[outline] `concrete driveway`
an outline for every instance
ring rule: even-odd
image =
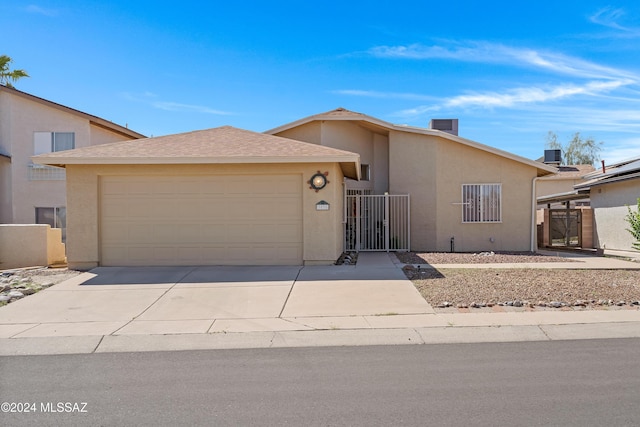
[[[433,314],[432,309],[386,253],[362,253],[356,266],[269,267],[100,267],[0,309],[0,338],[104,335],[171,334],[287,330],[309,330],[321,327],[363,327],[367,317],[401,314]]]

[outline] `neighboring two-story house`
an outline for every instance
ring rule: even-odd
[[[30,156],[107,143],[142,138],[144,135],[98,117],[40,98],[18,90],[0,85],[0,224],[47,224],[63,230],[63,240],[66,234],[66,202],[65,169],[35,164],[31,162]]]

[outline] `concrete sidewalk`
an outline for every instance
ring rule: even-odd
[[[298,346],[411,344],[603,338],[640,337],[640,310],[599,310],[568,312],[560,311],[491,313],[436,313],[423,299],[410,281],[406,279],[395,256],[384,253],[361,253],[356,266],[260,267],[166,267],[144,268],[98,268],[0,309],[0,355],[77,353]],[[607,259],[588,257],[581,261],[582,268],[603,268]],[[610,268],[635,268],[638,264],[615,259],[623,263]],[[556,268],[572,263],[548,263]]]

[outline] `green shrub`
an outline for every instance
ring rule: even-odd
[[[640,250],[640,197],[637,200],[637,208],[635,212],[630,208],[632,207],[627,206],[628,210],[628,214],[625,218],[628,223],[630,224],[630,228],[626,229],[631,233],[635,240],[636,241],[632,244],[635,249]]]

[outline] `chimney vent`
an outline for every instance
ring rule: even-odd
[[[432,119],[429,124],[429,129],[437,130],[445,132],[454,135],[458,136],[458,119]]]

